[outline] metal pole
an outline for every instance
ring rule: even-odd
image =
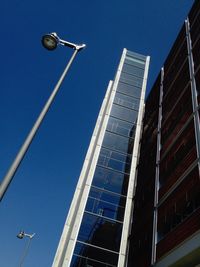
[[[26,243],[23,253],[20,260],[19,267],[22,267],[25,259],[28,253],[31,241],[31,238],[29,238]]]
[[[42,122],[52,103],[64,79],[73,61],[79,50],[77,49],[76,48],[70,59],[54,89],[42,110],[33,127],[27,137],[25,141],[14,160],[7,173],[3,179],[0,185],[0,201],[2,200],[5,193],[15,174],[19,166],[29,147],[39,127]]]

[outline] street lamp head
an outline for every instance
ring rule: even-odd
[[[53,33],[47,34],[42,37],[42,44],[46,49],[51,51],[57,48],[58,44],[61,45],[66,46],[75,50],[79,51],[86,47],[86,45],[84,44],[77,44],[70,42],[64,40],[58,37],[58,36],[54,31]]]
[[[20,231],[18,235],[17,234],[17,238],[22,239],[25,237],[29,237],[31,240],[35,235],[35,233],[32,234],[28,234],[23,231]]]
[[[17,234],[17,238],[22,239],[23,239],[25,235],[24,231],[20,231],[18,235]]]
[[[50,33],[52,34],[47,34],[42,37],[42,44],[46,49],[51,51],[57,48],[58,42],[59,44],[59,39],[56,33]]]

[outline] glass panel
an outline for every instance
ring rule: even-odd
[[[113,150],[117,150],[122,152],[132,154],[134,140],[130,138],[129,139],[125,137],[120,136],[109,132],[105,132],[105,134],[102,145],[104,147],[109,148]]]
[[[144,69],[139,68],[135,66],[128,64],[124,64],[122,70],[122,72],[128,73],[139,77],[143,78],[144,74]]]
[[[146,60],[146,56],[140,54],[127,50],[126,57],[127,58],[131,57],[132,59],[133,60],[137,60],[144,64]]]
[[[158,231],[160,239],[164,237],[167,234],[173,229],[188,219],[188,217],[195,213],[197,209],[199,209],[200,204],[199,199],[200,201],[200,189],[199,172],[197,166],[193,171],[189,173],[178,187],[172,193],[169,197],[167,201],[164,201],[161,205],[158,210]],[[179,232],[180,233],[183,231]]]
[[[81,255],[83,254],[83,256],[73,255],[72,261],[71,262],[70,267],[113,267],[117,266],[118,256],[118,254],[116,254],[95,248],[91,246],[87,246],[86,244],[82,244],[78,242],[78,246],[75,247],[76,250],[82,250]]]
[[[104,189],[107,190],[121,194],[126,195],[128,186],[128,182],[129,176],[126,174],[119,173],[114,171],[97,166],[95,172],[92,184],[94,186],[96,186]]]
[[[121,154],[120,153],[102,148],[100,152],[99,158],[97,164],[103,166],[119,171],[128,173],[130,172],[131,162],[131,155],[127,155]]]
[[[139,63],[140,65],[144,65],[145,63],[145,62],[138,59],[127,56],[126,55],[126,60],[127,60],[131,61],[135,63]]]
[[[138,110],[139,106],[139,104],[140,100],[136,98],[133,98],[129,96],[116,92],[114,100],[114,103],[118,104],[125,107],[133,109]]]
[[[90,197],[95,198],[101,200],[105,202],[107,202],[111,203],[115,205],[118,205],[124,208],[125,206],[126,198],[123,196],[109,192],[108,192],[104,190],[99,189],[92,187],[89,194]]]
[[[107,249],[115,251],[119,251],[121,237],[122,225],[121,223],[106,219],[100,216],[93,215],[86,212],[85,211],[82,221],[80,229],[78,236],[78,240],[84,242]]]
[[[141,88],[135,87],[134,86],[123,82],[119,82],[118,84],[117,91],[137,98],[140,98],[141,92]]]
[[[117,195],[112,193],[100,190],[95,188],[91,188],[86,206],[86,211],[98,214],[98,215],[110,218],[115,220],[122,221],[124,216],[124,210],[126,199],[124,196]]]
[[[138,114],[138,112],[133,110],[128,109],[115,104],[113,104],[111,111],[111,116],[115,117],[116,118],[120,119],[134,123],[136,123],[137,118]]]
[[[163,153],[161,149],[160,174],[160,184],[162,188],[160,188],[160,195],[164,194],[169,188],[172,184],[176,182],[186,170],[190,167],[196,159],[197,155],[195,137],[195,132],[194,123],[192,120],[187,126],[181,133],[177,139],[174,143],[171,143],[174,145],[169,145],[170,149],[164,153]]]
[[[169,113],[167,114],[165,113],[162,119],[162,151],[164,151],[169,147],[171,142],[173,142],[174,138],[181,130],[184,126],[188,119],[191,115],[193,111],[192,110],[192,100],[190,86],[188,86],[185,91],[179,99],[177,103],[172,103],[175,105],[171,105],[171,109],[169,108],[168,107]],[[164,116],[167,115],[166,117]]]
[[[108,123],[106,130],[107,130],[114,133],[122,135],[127,137],[134,138],[135,134],[135,130],[136,126],[127,122],[123,121],[120,120],[112,117],[110,117]]]
[[[145,62],[142,60],[130,57],[131,56],[126,56],[126,60],[129,61],[136,63],[137,63],[143,66],[144,64],[145,66]]]
[[[131,85],[134,85],[138,87],[142,87],[143,81],[144,80],[140,78],[129,74],[128,73],[124,73],[122,72],[121,74],[120,81],[128,83]]]
[[[134,61],[129,58],[125,58],[125,62],[124,60],[125,63],[139,68],[144,69],[145,68],[145,64],[142,63],[137,61]]]

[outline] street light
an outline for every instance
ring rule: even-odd
[[[57,33],[54,32],[54,33],[47,34],[42,37],[42,43],[44,47],[48,50],[55,50],[59,44],[65,46],[67,46],[71,48],[79,51],[83,49],[86,45],[84,44],[79,45],[63,40],[62,39],[58,37]]]
[[[29,237],[31,240],[35,235],[35,233],[31,234],[28,234],[23,231],[20,231],[17,236],[17,238],[22,239],[25,237]]]
[[[25,237],[28,237],[29,238],[27,242],[23,252],[19,263],[19,267],[22,267],[24,261],[28,253],[28,252],[32,238],[35,236],[35,233],[31,234],[28,234],[23,231],[20,231],[18,235],[17,234],[17,238],[22,239]]]
[[[70,67],[72,63],[78,52],[82,50],[87,45],[83,44],[79,45],[60,39],[56,33],[49,33],[51,34],[47,34],[42,37],[42,43],[45,48],[49,50],[53,50],[59,45],[67,46],[68,47],[73,49],[74,51],[61,76],[53,90],[49,98],[44,106],[33,127],[29,133],[13,162],[10,167],[7,173],[3,179],[0,185],[0,201],[2,200],[4,195],[10,184],[19,166],[29,147],[38,129],[42,122],[52,103]]]

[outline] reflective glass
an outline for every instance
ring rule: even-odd
[[[107,249],[119,252],[122,228],[122,223],[103,218],[102,216],[93,215],[86,212],[85,211],[82,221],[78,236],[78,241],[86,242],[86,243],[90,244]]]
[[[129,64],[124,64],[122,70],[122,72],[125,72],[139,77],[143,78],[144,74],[144,69],[140,68],[137,67]]]
[[[140,100],[137,98],[133,98],[129,96],[116,92],[114,100],[114,103],[118,104],[122,106],[130,108],[136,110],[138,110],[139,106],[139,104]]]
[[[93,186],[97,186],[97,187],[117,193],[125,195],[127,194],[128,183],[129,177],[127,174],[119,173],[115,171],[104,168],[97,166],[95,172],[92,183]]]
[[[144,69],[145,68],[145,64],[141,63],[143,62],[137,61],[133,61],[133,60],[129,58],[125,58],[125,62],[124,60],[125,63],[139,68]]]
[[[144,65],[146,63],[142,60],[138,59],[128,56],[126,56],[126,60],[133,61],[131,62],[142,64],[140,65]]]
[[[101,148],[100,154],[99,157],[97,164],[103,166],[119,171],[128,173],[130,172],[131,162],[131,155],[125,155],[114,151],[108,150],[104,148]]]
[[[137,118],[138,114],[138,112],[134,110],[128,109],[124,107],[114,104],[113,105],[111,111],[111,116],[115,117],[116,118],[120,119],[134,123],[136,123]]]
[[[144,64],[145,64],[146,58],[146,56],[139,54],[138,53],[127,50],[126,57],[127,58],[131,57],[132,60],[137,60],[143,63]]]
[[[106,130],[107,130],[114,133],[122,135],[128,137],[134,138],[135,134],[135,130],[136,126],[127,122],[111,117],[110,117],[108,122]]]
[[[138,88],[139,87],[134,87],[134,85],[131,85],[123,82],[119,82],[117,88],[117,92],[121,92],[128,95],[138,98],[140,98],[141,93],[141,89],[140,87]]]
[[[134,143],[133,139],[120,136],[106,131],[104,137],[102,145],[103,147],[113,149],[111,150],[116,150],[121,152],[126,153],[132,154],[133,147],[133,143]]]
[[[89,194],[90,197],[98,199],[103,201],[106,202],[113,203],[111,204],[122,206],[120,207],[125,207],[125,203],[126,199],[125,197],[118,194],[117,194],[103,190],[98,188],[92,187]]]
[[[121,221],[123,221],[124,214],[124,210],[126,199],[124,196],[118,195],[108,192],[100,190],[96,188],[92,187],[90,191],[86,206],[86,211],[93,213],[116,220]]]
[[[143,81],[143,79],[139,77],[123,72],[121,74],[120,81],[123,81],[128,83],[132,85],[135,85],[139,87],[142,87]]]
[[[70,267],[115,267],[117,266],[118,256],[117,254],[112,253],[102,250],[97,251],[94,247],[86,247],[88,246],[83,244],[83,250],[87,251],[85,253],[85,254],[89,253],[89,257],[87,256],[83,256],[73,255]],[[100,258],[100,260],[98,260],[96,259]]]

